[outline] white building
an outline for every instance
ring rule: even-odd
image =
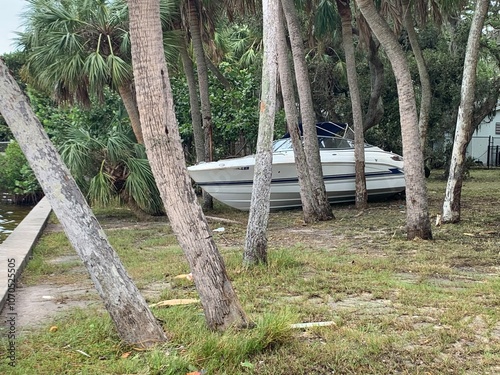
[[[475,162],[481,163],[485,166],[500,166],[500,103],[497,104],[493,117],[487,116],[481,123],[473,135],[466,152],[466,156],[472,158]]]

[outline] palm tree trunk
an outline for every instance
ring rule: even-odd
[[[443,206],[442,223],[454,223],[460,221],[461,207],[461,194],[465,162],[466,149],[470,139],[472,123],[474,98],[474,94],[476,82],[476,70],[478,62],[481,32],[488,9],[489,5],[489,0],[478,0],[476,6],[467,44],[461,92],[461,102],[459,108],[450,168],[449,173]]]
[[[248,265],[267,262],[267,239],[266,235],[270,206],[270,196],[272,172],[272,145],[276,107],[276,97],[278,62],[277,41],[278,4],[272,0],[263,0],[263,35],[264,51],[262,75],[262,87],[257,148],[255,159],[254,176],[250,210],[247,228],[243,258],[243,264]]]
[[[417,237],[423,239],[431,239],[432,235],[428,209],[427,192],[425,182],[423,154],[421,148],[415,97],[413,89],[413,85],[406,58],[396,38],[390,29],[387,23],[377,12],[372,0],[355,0],[360,10],[375,35],[385,50],[390,62],[396,78],[399,101],[399,107],[404,158],[405,162],[406,204],[407,238],[412,239]]]
[[[118,87],[119,93],[129,117],[130,122],[135,136],[138,143],[144,144],[144,142],[141,128],[141,124],[135,94],[133,87],[133,83],[129,83]]]
[[[302,119],[304,142],[304,147],[315,198],[317,202],[316,208],[319,210],[317,215],[320,220],[330,220],[334,217],[332,211],[326,192],[317,138],[316,125],[316,120],[314,111],[310,84],[303,43],[298,15],[293,0],[281,0],[282,7],[284,12],[288,28],[293,58]]]
[[[401,0],[403,11],[403,20],[413,52],[419,73],[419,75],[421,90],[420,109],[419,114],[419,126],[422,151],[425,152],[429,117],[430,117],[431,101],[432,96],[431,91],[430,79],[424,58],[419,44],[417,35],[414,28],[414,22],[411,13],[409,0]]]
[[[209,97],[208,70],[207,68],[206,59],[201,36],[200,20],[199,15],[199,5],[197,0],[189,0],[189,26],[197,68],[201,106],[202,120],[205,137],[205,161],[213,161],[213,127],[211,113],[211,107]],[[204,200],[203,207],[206,211],[213,208],[213,200],[211,196],[205,193],[203,196]]]
[[[370,35],[366,45],[369,68],[371,80],[371,84],[370,97],[367,110],[364,119],[363,127],[365,131],[378,124],[382,118],[384,113],[384,107],[382,99],[382,94],[384,86],[385,74],[384,69],[384,65],[378,53],[379,46],[378,42],[375,42],[371,36],[371,30]],[[357,20],[359,22],[362,17],[361,15]]]
[[[292,68],[289,60],[287,44],[283,20],[282,9],[279,9],[282,22],[278,22],[278,56],[279,74],[282,92],[284,106],[288,128],[294,151],[294,156],[297,170],[304,221],[309,224],[318,220],[316,216],[317,209],[315,208],[316,200],[315,200],[306,159],[298,127],[298,114],[296,108],[296,102],[293,83],[292,73]]]
[[[73,178],[63,162],[15,81],[10,75],[4,63],[0,59],[0,111],[9,125],[45,193],[69,240],[82,260],[117,330],[119,336],[125,343],[147,347],[167,340],[165,333],[154,317],[143,297],[127,273]]]
[[[196,79],[194,73],[194,68],[193,63],[188,53],[186,43],[184,39],[182,39],[182,44],[180,49],[180,53],[188,85],[190,105],[192,123],[196,156],[196,161],[200,162],[205,160],[205,137],[203,129],[201,113],[196,85]]]
[[[157,182],[169,221],[190,266],[209,328],[216,330],[222,330],[232,326],[248,326],[249,322],[241,306],[227,274],[223,260],[216,246],[206,219],[194,192],[187,170],[176,118],[169,76],[164,55],[161,25],[159,15],[160,0],[129,0],[131,43],[134,74],[136,82],[138,107],[143,121],[143,130],[146,148],[154,176]]]
[[[365,171],[364,136],[361,101],[357,79],[356,68],[355,54],[353,41],[351,15],[350,0],[336,0],[337,4],[337,8],[341,17],[342,27],[342,35],[346,61],[347,73],[353,116],[353,122],[355,137],[355,164],[356,184],[355,204],[357,209],[365,209],[367,206],[367,201],[368,197],[366,184]]]

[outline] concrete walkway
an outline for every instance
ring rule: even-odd
[[[47,198],[43,198],[30,212],[0,246],[0,312],[2,311],[6,303],[10,305],[15,305],[15,287],[12,288],[14,280],[18,280],[31,255],[33,249],[47,222],[51,209],[50,205]],[[9,292],[9,285],[11,287]]]

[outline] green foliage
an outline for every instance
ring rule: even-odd
[[[150,214],[154,215],[163,213],[163,205],[151,170],[143,146],[136,143],[124,110],[120,105],[118,97],[110,93],[108,99],[110,106],[104,106],[94,103],[91,111],[83,111],[74,107],[70,112],[71,123],[67,124],[65,129],[58,132],[57,139],[61,156],[69,168],[80,187],[92,204],[102,206],[108,205],[112,198],[118,196],[127,203],[131,199],[136,202],[141,209]]]
[[[222,72],[231,84],[231,89],[226,89],[214,76],[210,76],[210,98],[212,113],[214,143],[215,149],[215,159],[230,156],[234,156],[240,153],[248,154],[255,151],[259,121],[259,110],[258,106],[260,94],[260,77],[254,67],[250,68],[242,68],[224,61],[219,67]],[[193,146],[193,140],[188,90],[186,81],[184,77],[176,77],[172,81],[172,88],[175,100],[177,118],[179,122],[181,135],[187,149],[191,150]],[[279,112],[276,119],[275,132],[276,136],[282,136],[285,132],[284,114]],[[195,161],[194,156],[188,156],[188,160]]]
[[[8,126],[2,116],[0,114],[0,142],[4,142],[9,140],[13,138],[13,136]]]
[[[9,71],[13,76],[21,88],[21,89],[25,89],[25,85],[22,81],[20,75],[20,71],[25,61],[25,55],[19,52],[15,52],[2,55],[1,57],[4,62],[9,69]],[[8,141],[14,138],[4,118],[0,115],[0,142]]]
[[[38,89],[53,95],[59,101],[77,101],[88,104],[90,96],[103,97],[105,88],[110,87],[114,89],[124,85],[130,85],[133,79],[128,24],[128,9],[126,1],[121,0],[87,1],[68,0],[70,1],[31,0],[23,17],[25,31],[19,35],[19,43],[27,54],[27,60],[23,70],[24,77]],[[168,0],[163,0],[160,7],[163,26],[167,27],[174,14],[175,2]],[[175,53],[175,45],[169,44],[167,51],[170,55]]]
[[[8,146],[4,155],[0,154],[0,187],[5,191],[11,194],[22,196],[28,198],[38,196],[42,191],[35,176],[17,142],[11,141]]]

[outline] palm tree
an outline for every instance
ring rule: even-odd
[[[160,196],[146,156],[144,146],[134,142],[134,137],[128,124],[123,110],[118,110],[111,124],[101,124],[97,127],[91,123],[74,121],[63,133],[59,150],[62,158],[71,171],[81,189],[92,204],[106,206],[115,197],[126,203],[139,219],[146,219],[148,215],[158,215],[164,213]]]
[[[353,124],[355,136],[355,159],[356,187],[355,204],[358,209],[363,209],[367,207],[367,193],[365,173],[364,138],[364,133],[362,115],[361,101],[358,84],[356,70],[356,64],[352,29],[350,0],[336,0],[337,6],[342,22],[342,35],[345,54],[346,66],[353,117]]]
[[[157,181],[163,202],[173,230],[185,255],[193,274],[195,284],[199,293],[208,326],[215,330],[223,330],[232,326],[247,326],[249,322],[241,306],[227,274],[223,259],[218,251],[208,224],[194,192],[187,170],[175,113],[169,75],[163,51],[161,27],[159,17],[159,0],[130,0],[130,25],[134,74],[136,81],[138,105],[143,121],[143,129],[146,148],[154,175]]]
[[[119,93],[127,110],[136,139],[139,143],[143,143],[140,121],[135,97],[131,64],[130,43],[128,28],[128,9],[124,0],[70,0],[66,1],[56,0],[29,0],[29,7],[24,16],[25,31],[20,34],[19,42],[27,54],[27,60],[23,70],[24,77],[36,87],[52,94],[58,102],[71,102],[75,101],[88,105],[92,96],[103,97],[105,88],[110,87]],[[173,1],[167,0],[162,3],[162,19],[166,22],[169,15],[174,13]]]
[[[186,3],[189,28],[196,64],[198,78],[199,92],[201,105],[202,125],[204,132],[204,161],[213,161],[213,127],[212,120],[208,78],[208,69],[202,40],[201,23],[200,17],[201,15],[201,2],[196,0],[187,0]],[[204,208],[209,209],[213,208],[213,200],[209,194],[203,193],[204,203]]]
[[[406,184],[407,238],[412,239],[416,237],[424,239],[432,239],[432,234],[428,211],[427,192],[425,182],[423,156],[418,129],[418,120],[415,96],[407,60],[395,36],[384,19],[380,16],[371,0],[356,0],[357,5],[373,32],[384,48],[396,77],[397,87],[399,98],[399,107],[403,148],[403,154],[405,158],[405,178]]]
[[[184,26],[185,33],[189,35],[191,40],[198,81],[199,93],[199,98],[204,139],[203,150],[204,148],[204,161],[213,161],[213,127],[210,98],[208,71],[210,67],[214,68],[207,56],[204,45],[203,40],[210,41],[214,40],[214,18],[222,13],[232,16],[233,11],[241,11],[248,5],[241,1],[236,2],[232,1],[221,1],[185,0],[180,2],[180,11],[185,21]],[[200,143],[201,137],[196,134],[201,133],[199,129],[200,124],[196,121],[198,114],[193,115],[193,131],[196,137],[194,141]],[[204,208],[209,209],[213,208],[213,201],[209,194],[204,193]],[[199,99],[191,97],[196,93],[190,89],[191,103]],[[201,152],[202,145],[194,145]],[[253,2],[248,2],[250,7]],[[190,68],[185,65],[185,70]],[[191,109],[195,111],[197,106]],[[184,56],[183,58],[184,63],[186,63]]]
[[[461,190],[464,176],[465,156],[465,151],[472,135],[473,121],[474,93],[476,81],[476,69],[479,58],[479,47],[483,25],[488,11],[489,4],[489,0],[477,0],[468,40],[464,65],[464,69],[461,92],[461,101],[459,109],[448,179],[443,207],[443,213],[442,218],[443,222],[454,223],[460,221],[460,204]]]
[[[10,74],[2,60],[0,58],[0,111],[4,116],[43,189],[51,206],[62,225],[69,240],[84,264],[106,309],[109,313],[121,340],[127,344],[146,348],[167,340],[165,333],[148,306],[144,298],[130,278],[78,187],[42,126],[35,116],[25,96]]]
[[[262,82],[258,136],[250,211],[247,227],[243,263],[249,265],[267,262],[267,238],[266,234],[269,215],[272,172],[272,146],[276,108],[276,94],[278,70],[278,51],[277,47],[278,25],[281,21],[280,3],[273,0],[264,0],[262,5],[263,9],[264,29],[264,50],[262,76]]]
[[[296,81],[299,97],[301,116],[303,125],[304,147],[307,163],[309,168],[310,178],[316,201],[317,216],[318,220],[331,220],[334,216],[327,196],[324,182],[316,130],[316,119],[313,106],[312,95],[306,62],[303,43],[298,15],[293,0],[281,0],[282,5],[288,29],[294,64]]]
[[[299,130],[298,113],[296,106],[296,100],[292,74],[292,68],[289,59],[289,51],[286,38],[285,27],[281,13],[281,22],[278,22],[278,34],[277,38],[278,48],[278,56],[279,78],[287,124],[287,128],[291,138],[298,177],[304,222],[311,223],[316,221],[316,201],[314,197],[306,158]]]

